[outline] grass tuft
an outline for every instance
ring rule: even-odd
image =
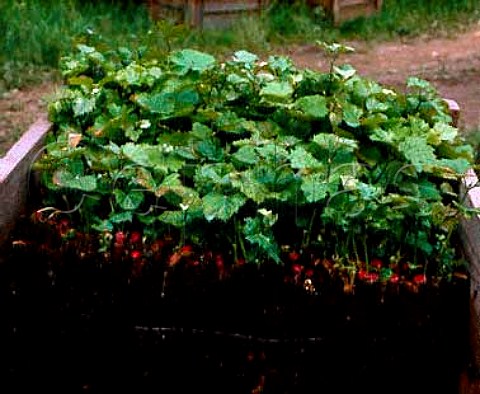
[[[33,67],[56,69],[58,65],[58,61],[61,55],[70,51],[75,40],[88,32],[94,32],[113,44],[120,43],[129,37],[145,34],[151,26],[147,11],[143,6],[128,2],[121,3],[110,1],[50,0],[2,0],[2,11],[0,15],[0,59],[0,88],[7,89],[33,83],[28,71]],[[15,69],[19,69],[15,76],[11,71]]]

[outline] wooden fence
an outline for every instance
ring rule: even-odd
[[[229,24],[241,15],[259,15],[261,11],[265,9],[268,4],[269,0],[148,0],[148,5],[151,14],[154,19],[165,17],[184,23],[191,27],[222,27]]]

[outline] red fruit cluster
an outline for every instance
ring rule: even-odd
[[[363,281],[370,283],[374,283],[378,281],[380,277],[379,273],[374,271],[369,271],[362,269],[358,271],[358,278]]]
[[[378,258],[373,258],[368,267],[364,265],[357,271],[357,278],[363,282],[372,284],[378,282],[387,282],[393,284],[397,284],[401,282],[409,283],[415,286],[423,285],[427,283],[427,276],[423,273],[415,274],[411,272],[410,265],[406,262],[398,264],[393,264],[389,266],[384,265],[382,260]]]

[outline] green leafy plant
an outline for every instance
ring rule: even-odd
[[[422,283],[429,277],[451,277],[460,263],[452,241],[460,218],[468,214],[458,194],[459,182],[464,172],[472,165],[473,152],[451,125],[447,105],[428,82],[412,77],[407,82],[407,94],[402,94],[362,77],[350,66],[333,64],[337,54],[351,49],[337,44],[320,44],[332,58],[330,73],[297,69],[287,57],[271,56],[264,62],[251,52],[239,51],[223,63],[211,55],[190,49],[176,50],[156,60],[146,60],[141,51],[124,48],[106,52],[81,44],[76,53],[61,60],[66,86],[48,108],[53,126],[48,138],[46,151],[36,164],[45,185],[45,207],[38,211],[42,217],[71,215],[72,228],[98,241],[98,247],[107,260],[126,245],[123,237],[134,234],[141,240],[133,261],[143,256],[154,259],[160,244],[169,243],[166,264],[173,266],[184,260],[195,264],[214,260],[220,271],[246,262],[288,264],[314,287],[306,268],[320,268],[341,276],[348,286],[357,278],[369,282],[403,280]]]

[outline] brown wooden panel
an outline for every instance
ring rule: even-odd
[[[375,12],[381,10],[383,0],[307,0],[307,4],[311,6],[322,6],[329,15],[330,13],[335,25],[346,20],[361,16],[367,16],[371,15]]]
[[[268,5],[270,0],[148,0],[148,4],[151,16],[157,18],[173,15],[178,22],[183,22],[192,27],[201,27],[206,23],[215,27],[224,27],[232,23],[234,19],[243,14],[257,14]],[[224,21],[220,21],[223,17]]]
[[[257,10],[261,8],[261,3],[257,0],[233,0],[229,1],[221,0],[214,0],[212,1],[204,1],[203,6],[203,10],[204,14],[211,13],[225,13],[240,12]]]
[[[342,0],[344,1],[340,1],[340,7],[342,8],[344,7],[359,6],[359,5],[364,6],[373,5],[371,4],[375,3],[370,0]]]

